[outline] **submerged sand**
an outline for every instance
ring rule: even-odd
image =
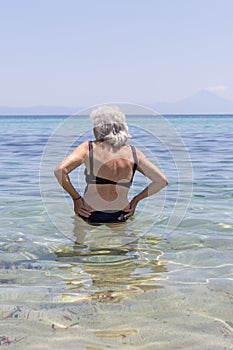
[[[214,279],[202,284],[173,285],[165,283],[167,287],[140,293],[130,292],[126,295],[124,300],[120,300],[118,295],[106,295],[98,299],[92,299],[86,295],[73,294],[56,296],[56,304],[45,304],[40,307],[31,305],[1,305],[1,323],[0,346],[6,345],[14,349],[62,349],[89,350],[112,349],[169,350],[183,349],[188,350],[228,350],[233,349],[232,290],[232,281]]]

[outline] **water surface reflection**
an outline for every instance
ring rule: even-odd
[[[71,277],[66,280],[67,287],[65,292],[61,296],[63,301],[72,301],[96,299],[100,301],[107,301],[118,302],[127,296],[161,288],[162,288],[158,281],[165,278],[164,273],[167,272],[166,261],[161,260],[163,253],[157,249],[158,240],[154,235],[138,236],[130,223],[95,226],[91,226],[84,222],[77,217],[74,222],[74,227],[73,231],[75,238],[75,244],[60,246],[56,251],[56,259],[59,263],[60,269],[69,269]]]

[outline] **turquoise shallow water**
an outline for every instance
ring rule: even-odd
[[[0,281],[1,321],[0,346],[6,344],[24,349],[63,349],[67,346],[74,349],[232,349],[232,282],[233,184],[232,180],[233,116],[170,116],[166,119],[185,144],[194,178],[185,177],[186,165],[179,171],[182,161],[182,146],[178,145],[174,133],[165,138],[166,145],[153,135],[155,118],[145,119],[143,130],[136,116],[129,117],[130,131],[133,137],[132,142],[143,148],[161,168],[169,179],[169,185],[166,190],[140,205],[134,219],[122,226],[90,228],[74,218],[69,198],[57,192],[52,172],[41,171],[47,158],[43,158],[49,138],[59,125],[65,121],[67,117],[0,117],[1,133],[0,145],[1,173]],[[88,119],[82,117],[78,125],[86,130],[78,141],[92,137]],[[170,217],[179,215],[183,209],[183,218],[179,225],[168,232],[167,227]],[[62,148],[58,137],[55,133],[55,162],[63,158]],[[147,183],[142,177],[136,176],[131,195]],[[82,170],[73,175],[72,179],[83,190]],[[178,198],[179,181],[184,182],[184,190]],[[181,207],[178,211],[172,213],[177,197]],[[189,191],[192,180],[193,192]],[[65,139],[64,143],[69,144],[70,139]],[[190,199],[189,208],[184,207]],[[44,187],[47,182],[49,189]]]

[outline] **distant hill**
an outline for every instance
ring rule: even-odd
[[[158,103],[150,104],[150,107],[161,113],[166,114],[233,114],[233,101],[221,97],[211,92],[205,90],[201,90],[195,94],[178,101],[171,103]]]
[[[165,114],[233,114],[233,101],[221,97],[213,93],[206,90],[201,90],[195,94],[175,102],[167,103],[160,103],[144,104],[144,106],[147,106],[155,110],[160,113]],[[17,107],[0,106],[0,115],[71,115],[83,109],[83,107],[70,107],[48,106]]]

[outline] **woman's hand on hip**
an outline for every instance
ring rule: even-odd
[[[85,201],[83,198],[81,198],[77,200],[72,201],[74,202],[74,211],[76,215],[80,215],[88,218],[93,210]]]
[[[127,212],[127,214],[123,216],[127,219],[132,216],[134,215],[135,210],[138,203],[139,202],[134,199],[132,199],[128,206],[123,210],[126,212]]]

